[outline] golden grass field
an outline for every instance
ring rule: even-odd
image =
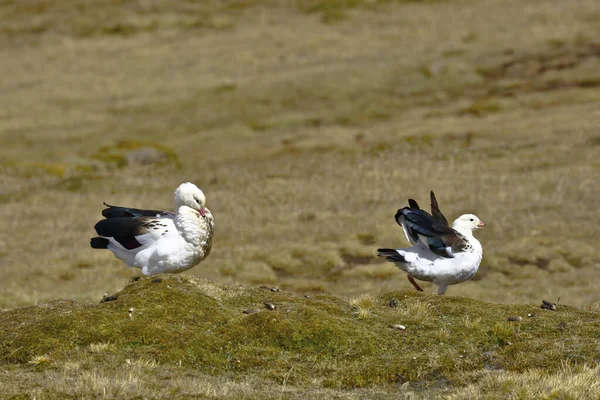
[[[300,294],[325,293],[348,298],[412,288],[403,273],[376,257],[376,248],[408,245],[393,216],[412,197],[425,207],[430,189],[435,190],[442,210],[450,220],[466,212],[477,214],[488,226],[477,234],[484,247],[484,260],[474,280],[449,288],[447,295],[504,303],[539,303],[542,298],[578,307],[599,308],[600,140],[600,4],[597,0],[562,1],[476,0],[438,1],[296,0],[127,1],[0,0],[0,217],[0,307],[9,309],[59,299],[99,302],[103,294],[119,291],[138,272],[127,268],[110,253],[88,247],[104,202],[141,208],[172,208],[172,192],[181,182],[192,181],[204,190],[216,223],[212,254],[188,274],[228,284],[269,285]],[[245,397],[242,381],[219,394]],[[466,386],[455,398],[477,398]]]

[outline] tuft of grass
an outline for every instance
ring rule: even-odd
[[[374,307],[376,303],[376,300],[374,296],[366,294],[359,297],[351,299],[348,303],[354,308],[356,315],[360,318],[367,318]]]
[[[154,369],[159,365],[155,360],[142,358],[142,359],[133,360],[127,359],[125,360],[126,364],[129,368],[146,369]]]
[[[468,315],[465,315],[461,322],[466,329],[474,329],[479,328],[479,327],[481,323],[481,318],[479,317],[472,318]]]
[[[496,341],[499,346],[504,346],[511,345],[516,338],[516,333],[512,326],[507,322],[496,322],[492,327],[489,333],[491,338]]]
[[[45,355],[41,355],[33,356],[28,362],[28,364],[34,366],[42,366],[50,364],[52,360],[48,355],[44,354]]]
[[[435,339],[440,342],[444,343],[451,339],[452,334],[448,328],[443,327],[439,329],[435,336]]]
[[[89,349],[91,353],[99,354],[103,353],[107,353],[114,352],[116,346],[112,343],[108,342],[106,343],[92,343],[89,345]]]
[[[434,311],[432,304],[428,302],[411,299],[408,299],[400,303],[397,309],[399,315],[406,317],[412,320],[425,320],[431,318]]]
[[[78,361],[66,361],[62,366],[62,368],[66,374],[71,374],[80,371],[82,367],[82,363]]]

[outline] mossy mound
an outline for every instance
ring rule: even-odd
[[[519,372],[532,368],[557,369],[567,360],[573,365],[592,365],[600,362],[600,312],[558,305],[558,311],[542,310],[536,305],[502,305],[448,296],[444,297],[410,292],[393,292],[378,296],[365,296],[349,301],[334,296],[320,295],[310,297],[271,289],[220,285],[208,280],[183,275],[165,276],[135,281],[116,294],[118,300],[97,304],[81,304],[65,299],[37,306],[1,311],[0,316],[0,359],[5,366],[44,369],[93,356],[97,368],[106,357],[113,364],[117,358],[123,363],[142,359],[217,376],[233,377],[250,375],[279,382],[285,377],[287,384],[335,388],[369,387],[409,382],[419,387],[452,387],[468,384],[471,371],[500,370]],[[521,316],[521,321],[510,322],[506,318]]]

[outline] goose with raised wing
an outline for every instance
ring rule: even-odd
[[[447,220],[440,210],[434,192],[430,191],[431,214],[421,209],[415,200],[409,199],[409,206],[399,209],[395,216],[396,221],[402,228],[407,239],[413,246],[408,248],[393,249],[385,248],[378,249],[378,256],[385,257],[387,261],[393,262],[398,268],[407,273],[409,282],[419,291],[424,291],[414,279],[432,282],[438,286],[438,294],[443,295],[446,291],[448,286],[463,282],[473,277],[477,271],[482,259],[483,252],[481,243],[474,237],[473,232],[486,226],[478,217],[472,214],[461,215],[450,226]]]

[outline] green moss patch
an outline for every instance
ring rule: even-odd
[[[90,157],[102,162],[119,167],[124,167],[128,165],[161,165],[172,164],[180,168],[180,163],[176,152],[163,144],[147,141],[141,141],[121,140],[113,145],[103,147]]]

